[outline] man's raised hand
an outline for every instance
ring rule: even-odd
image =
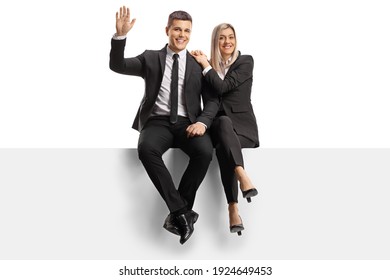
[[[131,30],[135,23],[136,19],[132,19],[130,22],[130,9],[125,6],[122,7],[121,6],[119,12],[116,12],[116,34],[117,36],[121,36],[125,35]]]

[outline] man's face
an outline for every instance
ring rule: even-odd
[[[166,33],[169,38],[169,43],[168,45],[171,50],[177,53],[185,49],[190,39],[192,24],[190,21],[184,20],[173,20],[172,25],[168,28],[167,26],[166,29]]]

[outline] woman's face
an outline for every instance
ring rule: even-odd
[[[219,38],[219,49],[223,58],[226,60],[232,55],[235,49],[236,43],[236,39],[234,33],[234,32],[231,28],[227,28],[227,29],[222,30],[220,35]]]

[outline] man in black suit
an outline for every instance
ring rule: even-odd
[[[194,230],[193,226],[199,215],[192,210],[196,192],[204,178],[212,158],[212,143],[206,129],[211,126],[212,119],[219,107],[217,98],[206,96],[203,90],[204,83],[202,73],[202,69],[186,49],[191,34],[192,22],[191,16],[183,11],[176,11],[169,15],[166,31],[169,41],[167,45],[160,50],[148,50],[135,57],[129,58],[124,58],[124,52],[127,33],[134,27],[135,19],[130,20],[130,9],[124,6],[116,14],[116,33],[111,41],[110,64],[110,69],[118,73],[139,76],[145,80],[145,92],[132,127],[140,132],[138,147],[139,157],[153,183],[166,203],[170,212],[164,224],[164,228],[173,233],[180,235],[180,243],[184,244],[190,237]],[[177,190],[171,176],[162,159],[162,155],[171,147],[177,147],[184,151],[190,158],[189,162]],[[203,101],[203,111],[201,107],[201,97]]]

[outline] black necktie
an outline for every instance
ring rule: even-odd
[[[178,63],[178,59],[179,55],[174,53],[173,58],[173,62],[171,80],[170,100],[171,104],[170,121],[171,123],[175,123],[177,122],[178,110],[178,69],[179,71]]]

